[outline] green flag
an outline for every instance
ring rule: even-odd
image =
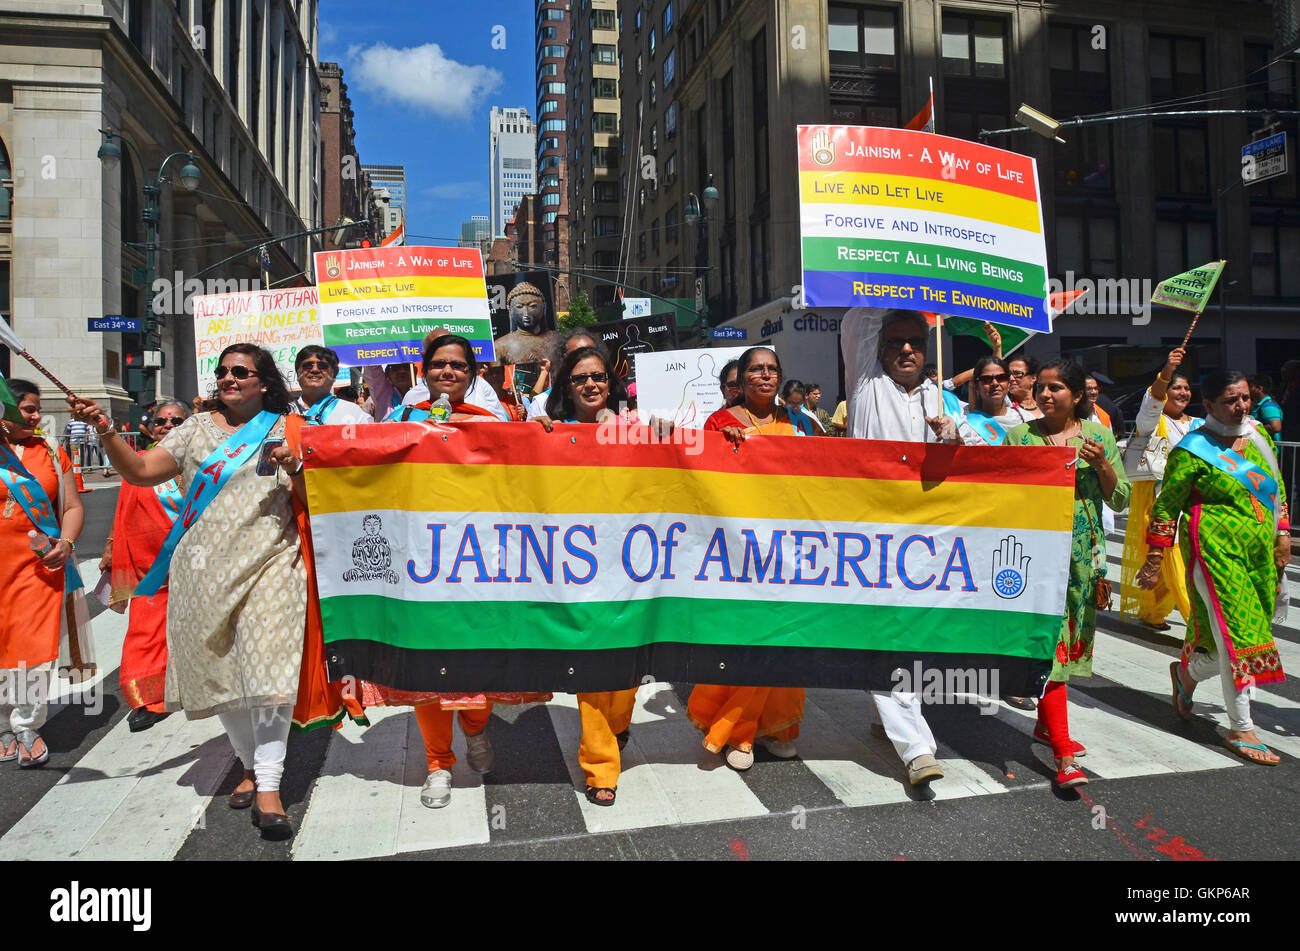
[[[22,425],[24,421],[19,411],[17,403],[2,373],[0,373],[0,400],[3,404],[3,419],[9,422]]]
[[[984,330],[985,321],[971,318],[944,317],[944,329],[953,335],[973,336],[983,341],[992,349],[993,345]],[[993,324],[1001,338],[1003,355],[1008,355],[1032,336],[1033,332],[1019,328],[997,324]]]
[[[1151,303],[1197,312],[1202,312],[1227,261],[1219,260],[1171,277],[1161,282],[1151,298]]]

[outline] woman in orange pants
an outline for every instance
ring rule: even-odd
[[[626,398],[621,383],[615,376],[603,349],[598,347],[579,347],[564,355],[560,361],[546,405],[546,414],[533,418],[550,433],[554,420],[569,423],[631,425],[638,421],[634,411],[616,413],[609,405],[621,406]],[[621,772],[621,751],[627,744],[637,688],[615,691],[577,693],[582,729],[578,760],[586,778],[587,801],[600,806],[611,806],[615,803],[617,782]]]

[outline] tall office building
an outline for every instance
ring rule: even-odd
[[[570,267],[579,272],[588,271],[612,278],[618,271],[624,229],[622,213],[629,195],[629,180],[638,173],[620,154],[627,144],[620,141],[620,87],[629,65],[620,61],[618,4],[613,0],[592,0],[581,5],[571,4],[572,28],[565,71],[570,100],[568,149],[570,229]],[[571,291],[586,290],[592,303],[598,306],[614,301],[615,287],[574,276]]]
[[[537,112],[538,120],[536,150],[538,166],[538,187],[541,204],[540,252],[539,263],[566,271],[569,259],[569,212],[566,156],[568,147],[567,119],[568,99],[564,73],[571,32],[568,0],[538,0],[536,6],[537,28]],[[562,293],[563,300],[556,303],[559,310],[567,309],[567,293]],[[568,284],[567,275],[562,275],[559,287],[567,292]]]
[[[401,165],[362,165],[369,178],[371,188],[377,190],[386,190],[388,194],[388,207],[383,216],[383,226],[380,238],[386,238],[399,227],[405,225],[406,207],[406,176],[405,167]]]
[[[504,235],[506,223],[511,219],[520,200],[524,195],[534,193],[536,189],[535,127],[526,108],[507,108],[493,107],[490,116],[490,179],[492,232],[494,236]]]
[[[469,248],[480,247],[484,241],[492,237],[489,216],[473,216],[468,220],[463,222],[461,228],[461,235],[459,246]]]

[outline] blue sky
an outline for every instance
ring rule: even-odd
[[[408,244],[454,244],[460,234],[460,223],[473,215],[489,214],[488,117],[492,106],[526,107],[532,116],[535,112],[534,3],[530,0],[368,0],[322,0],[319,16],[319,60],[341,63],[355,115],[357,150],[362,164],[405,164],[408,182]],[[494,37],[504,37],[504,49],[493,49]]]

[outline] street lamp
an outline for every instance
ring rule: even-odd
[[[145,350],[161,350],[160,324],[153,309],[152,295],[157,263],[159,209],[158,202],[166,166],[174,158],[182,157],[188,159],[180,172],[181,184],[187,192],[194,192],[200,183],[201,175],[192,150],[173,152],[165,157],[159,166],[153,180],[145,183],[142,189],[146,200],[140,216],[146,228],[146,243],[145,293],[150,297],[143,329],[143,341]],[[96,154],[104,167],[111,170],[116,168],[122,156],[119,142],[133,152],[143,171],[145,167],[140,151],[125,136],[110,127],[98,130],[106,137]]]
[[[1050,116],[1022,103],[1015,115],[1015,119],[1019,124],[1044,137],[1065,145],[1065,140],[1059,137],[1057,133],[1062,123]]]
[[[703,205],[693,192],[688,194],[684,216],[687,226],[698,226],[699,230],[696,255],[697,287],[697,321],[702,326],[707,324],[707,276],[705,272],[708,266],[708,212],[714,209],[719,199],[719,192],[714,183],[714,175],[709,173],[707,184],[702,193]]]

